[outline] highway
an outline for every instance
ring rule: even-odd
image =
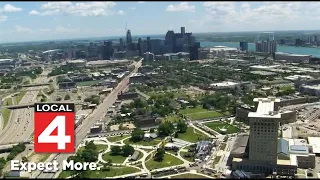
[[[11,118],[10,118],[8,123],[7,125],[0,134],[0,144],[13,143],[18,142],[22,142],[29,139],[29,138],[33,132],[34,127],[33,126],[33,108],[29,108],[31,109],[22,109],[12,110]],[[26,90],[27,92],[22,98],[20,102],[21,104],[32,103],[36,102],[37,96],[39,92],[40,91],[28,91],[31,90],[39,89],[42,87],[31,87]],[[39,83],[48,81],[47,78],[43,77],[39,77],[33,81],[36,83]],[[49,72],[45,71],[41,74],[46,74]]]
[[[99,120],[103,118],[109,108],[113,105],[117,98],[117,95],[127,87],[129,82],[129,78],[132,73],[136,73],[141,65],[142,64],[142,60],[141,60],[135,64],[135,69],[119,83],[117,87],[111,92],[97,108],[97,109],[84,120],[82,124],[78,126],[76,130],[75,144],[76,148],[86,136],[90,128],[91,127]],[[36,177],[37,178],[49,178],[58,177],[58,176],[61,171],[54,173],[34,172],[32,178]],[[69,156],[74,154],[59,154],[55,155],[54,153],[48,160],[48,161],[52,161],[54,158],[58,162],[60,166],[59,169],[62,169],[61,165],[63,160],[66,160]]]

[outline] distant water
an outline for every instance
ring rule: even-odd
[[[281,52],[306,55],[311,55],[315,57],[320,57],[320,48],[312,48],[304,47],[286,46],[282,46],[278,45],[277,48],[277,52]],[[223,46],[230,47],[239,48],[239,43],[233,42],[216,42],[202,41],[201,43],[200,41],[201,47],[206,47]],[[255,44],[253,43],[249,43],[248,46],[249,51],[255,51]]]

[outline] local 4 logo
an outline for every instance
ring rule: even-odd
[[[60,104],[52,103],[35,103],[34,124],[34,151],[37,153],[74,153],[74,129],[75,105],[72,103],[58,103]]]

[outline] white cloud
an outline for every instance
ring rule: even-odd
[[[22,8],[16,7],[13,6],[9,4],[5,4],[3,8],[2,7],[0,11],[3,12],[8,13],[15,12],[19,12],[23,10]]]
[[[0,13],[0,22],[2,22],[6,21],[8,17],[4,15],[1,15]]]
[[[52,30],[48,29],[40,29],[40,32],[47,33],[45,32],[50,32]]]
[[[74,33],[79,31],[76,29],[68,28],[61,26],[59,26],[55,28],[54,31],[54,32],[59,33]]]
[[[320,2],[308,2],[304,3],[300,2],[274,2],[252,3],[246,2],[242,3],[238,2],[204,2],[203,6],[205,10],[205,15],[196,20],[199,28],[207,28],[206,32],[211,30],[220,31],[232,31],[236,29],[237,31],[250,30],[275,29],[283,30],[286,29],[299,29],[296,24],[304,24],[312,21],[316,23],[316,19],[320,20],[318,10],[320,7]]]
[[[166,11],[171,12],[195,12],[195,6],[191,5],[190,6],[188,2],[181,2],[180,4],[172,5],[174,4],[169,5],[166,9]]]
[[[39,15],[39,12],[35,10],[33,10],[28,13],[31,15]]]
[[[42,4],[40,10],[41,8],[42,12],[40,12],[32,14],[33,15],[48,16],[53,15],[59,15],[59,14],[63,15],[84,16],[105,16],[114,14],[114,11],[112,11],[113,7],[117,4],[114,2],[81,2],[77,3],[67,2],[49,2],[45,4]]]
[[[16,25],[15,27],[15,31],[21,33],[32,33],[32,30],[29,28],[27,28]]]
[[[116,13],[119,15],[124,15],[126,13],[122,10],[120,10]]]

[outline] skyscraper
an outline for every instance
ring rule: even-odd
[[[277,45],[276,41],[258,41],[260,42],[256,42],[255,47],[256,45],[256,52],[260,52],[272,54],[276,52],[277,50]]]
[[[131,32],[130,30],[127,30],[126,37],[126,43],[127,45],[132,43],[132,39]]]
[[[123,39],[121,37],[119,40],[119,51],[122,51],[124,46]]]
[[[248,42],[245,41],[241,41],[240,44],[240,50],[243,51],[248,51]]]
[[[168,31],[166,34],[165,39],[165,43],[167,50],[168,53],[172,53],[175,52],[175,44],[176,38],[175,40],[175,35],[174,31]]]
[[[110,60],[113,55],[112,41],[104,41],[104,45],[102,46],[102,50],[101,55],[102,53],[102,59],[105,60]]]
[[[185,33],[185,27],[181,27],[181,34],[184,35]]]
[[[261,164],[272,165],[277,165],[277,147],[278,137],[279,121],[281,118],[281,113],[277,113],[278,105],[281,99],[271,98],[255,98],[253,102],[258,102],[257,112],[250,112],[248,116],[249,116],[250,131],[249,146],[249,159],[253,161],[261,161]]]
[[[149,37],[147,37],[147,51],[150,52],[151,50],[151,38]]]

